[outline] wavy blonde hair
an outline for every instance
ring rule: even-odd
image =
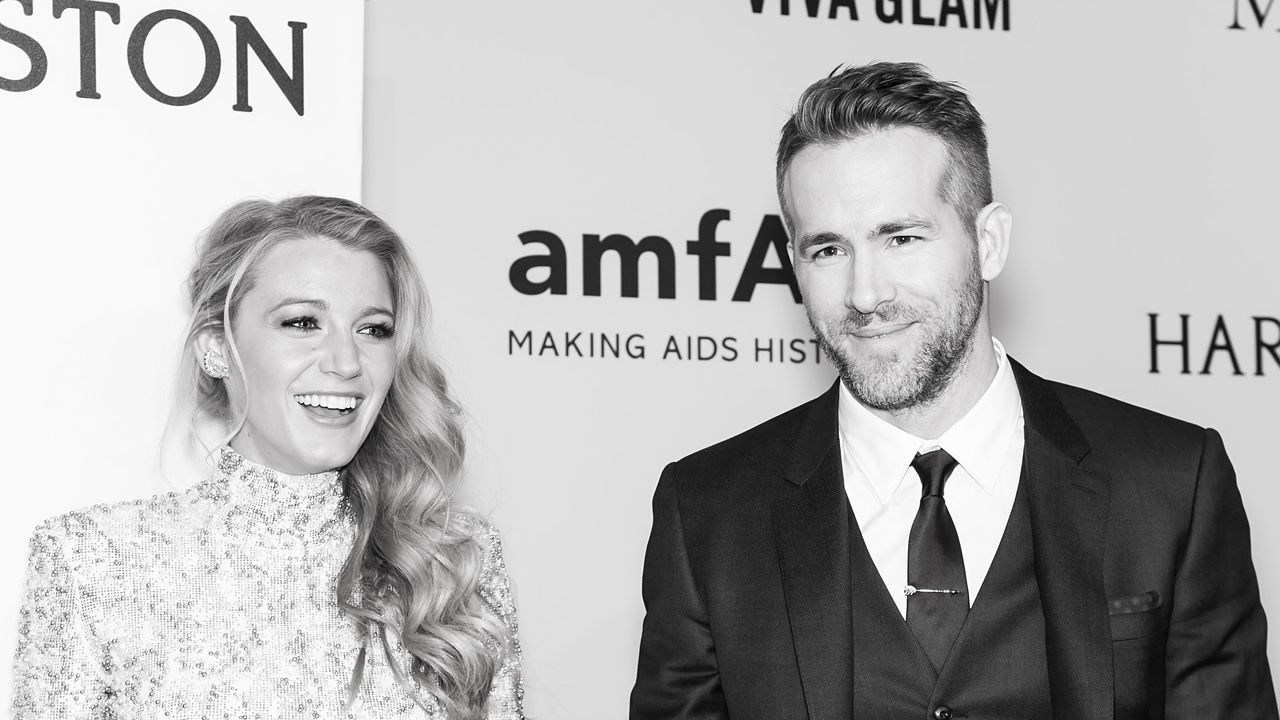
[[[349,249],[373,253],[385,268],[393,293],[398,363],[393,382],[369,435],[341,474],[345,504],[356,524],[355,541],[337,579],[337,602],[366,639],[353,670],[348,700],[353,702],[362,679],[368,645],[376,635],[400,684],[410,686],[392,655],[387,636],[393,633],[411,656],[410,675],[443,707],[449,718],[482,718],[493,675],[510,645],[509,631],[499,615],[478,593],[484,550],[475,536],[482,524],[454,508],[453,501],[465,458],[460,406],[451,397],[444,373],[427,351],[425,333],[429,308],[423,283],[402,239],[384,222],[358,203],[340,198],[305,196],[275,202],[246,201],[227,209],[205,233],[187,283],[191,305],[180,383],[186,388],[187,426],[194,432],[202,421],[214,420],[227,428],[227,441],[239,431],[246,418],[233,416],[225,384],[200,372],[197,337],[211,331],[224,337],[233,362],[239,362],[232,328],[239,302],[254,284],[254,267],[267,251],[283,240],[312,237],[329,238]]]

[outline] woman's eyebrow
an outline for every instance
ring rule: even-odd
[[[283,307],[296,304],[309,305],[321,310],[328,310],[329,304],[325,301],[320,299],[308,298],[290,297],[284,299],[273,307],[269,312],[273,312]]]

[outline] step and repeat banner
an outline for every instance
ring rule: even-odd
[[[1012,354],[1034,371],[1221,430],[1249,510],[1263,598],[1273,618],[1280,618],[1280,531],[1267,512],[1280,501],[1280,474],[1272,458],[1280,396],[1280,249],[1273,219],[1280,162],[1280,9],[1262,0],[1166,0],[1050,2],[1027,0],[709,0],[405,3],[367,2],[365,199],[414,243],[436,305],[436,340],[472,422],[471,473],[473,496],[502,529],[520,609],[532,718],[622,718],[634,675],[642,610],[639,587],[652,493],[664,463],[754,425],[823,391],[835,375],[814,344],[789,271],[773,182],[777,134],[801,90],[842,63],[913,60],[966,87],[988,123],[996,195],[1013,209],[1014,231],[1010,264],[992,288],[995,331]],[[113,382],[111,402],[130,400]]]
[[[179,0],[0,0],[0,309],[4,332],[0,365],[9,411],[0,423],[7,491],[0,513],[0,623],[0,692],[8,709],[17,616],[32,528],[43,518],[90,504],[152,495],[187,481],[160,471],[159,452],[186,315],[183,282],[194,258],[195,237],[226,207],[247,197],[279,197],[303,192],[360,196],[363,4],[349,0],[196,3]]]

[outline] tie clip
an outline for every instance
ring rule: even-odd
[[[952,595],[964,594],[964,592],[959,590],[949,589],[918,588],[912,585],[906,585],[904,589],[905,595],[909,597],[917,593],[930,593]]]

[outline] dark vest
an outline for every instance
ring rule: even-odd
[[[851,512],[855,716],[858,720],[960,718],[972,720],[1020,720],[1051,717],[1043,612],[1034,570],[1029,509],[1024,488],[1020,487],[994,560],[945,665],[936,672],[886,590]]]

